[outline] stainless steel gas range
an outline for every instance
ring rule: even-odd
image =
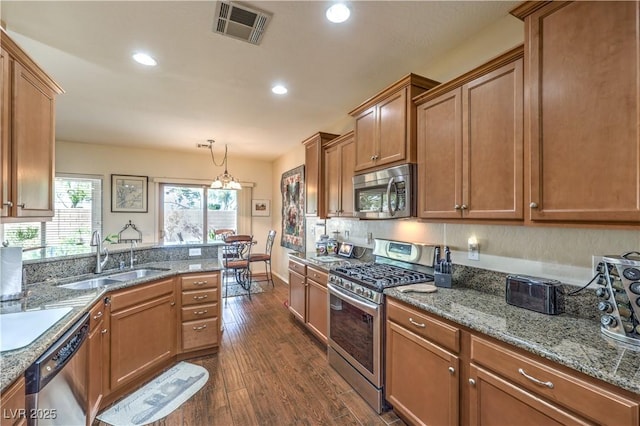
[[[328,288],[330,300],[329,314],[328,353],[329,364],[344,377],[357,392],[380,414],[384,408],[384,325],[385,317],[383,292],[385,288],[433,281],[434,246],[422,244],[376,239],[374,251],[375,261],[370,263],[342,265],[330,269]]]

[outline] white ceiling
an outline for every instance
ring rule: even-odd
[[[274,13],[260,46],[212,33],[215,1],[1,1],[0,17],[9,33],[66,91],[57,101],[57,140],[196,151],[196,145],[212,138],[221,146],[228,143],[230,154],[272,160],[299,145],[302,140],[318,131],[340,131],[348,121],[348,112],[378,91],[409,73],[423,68],[440,55],[507,14],[519,2],[505,1],[350,1],[351,19],[343,24],[331,24],[323,16],[331,1],[252,1],[244,3]],[[147,50],[159,61],[157,68],[147,68],[132,61],[131,54],[137,50]],[[290,89],[286,96],[273,95],[270,89],[275,82],[283,82]]]

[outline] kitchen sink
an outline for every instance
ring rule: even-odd
[[[35,340],[72,310],[71,306],[61,308],[27,311],[0,315],[0,329],[2,338],[0,340],[0,352],[17,349],[28,345]]]
[[[126,281],[141,278],[158,274],[169,270],[167,269],[136,269],[138,270],[133,270],[109,275],[108,278],[117,280],[122,281]]]
[[[67,289],[78,290],[82,290],[93,289],[105,286],[122,282],[123,280],[114,279],[109,277],[102,277],[100,278],[93,278],[61,285],[58,287]]]
[[[61,285],[58,287],[75,290],[84,290],[93,289],[136,279],[155,275],[170,270],[168,269],[157,268],[159,269],[140,269],[127,271],[111,274],[107,276],[88,279]]]

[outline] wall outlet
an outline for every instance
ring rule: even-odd
[[[190,248],[189,251],[189,256],[201,256],[201,248]]]

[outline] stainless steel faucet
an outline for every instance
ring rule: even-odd
[[[137,247],[137,245],[136,241],[132,240],[130,244],[131,244],[130,249],[130,266],[132,270],[134,266],[134,262],[138,259],[136,258],[134,258],[134,250],[133,252],[134,247]]]
[[[93,232],[90,244],[90,246],[96,246],[96,264],[95,273],[97,274],[101,273],[108,259],[109,255],[107,248],[102,249],[102,240],[101,236],[100,231],[97,230]],[[101,262],[101,256],[104,252],[105,257]]]

